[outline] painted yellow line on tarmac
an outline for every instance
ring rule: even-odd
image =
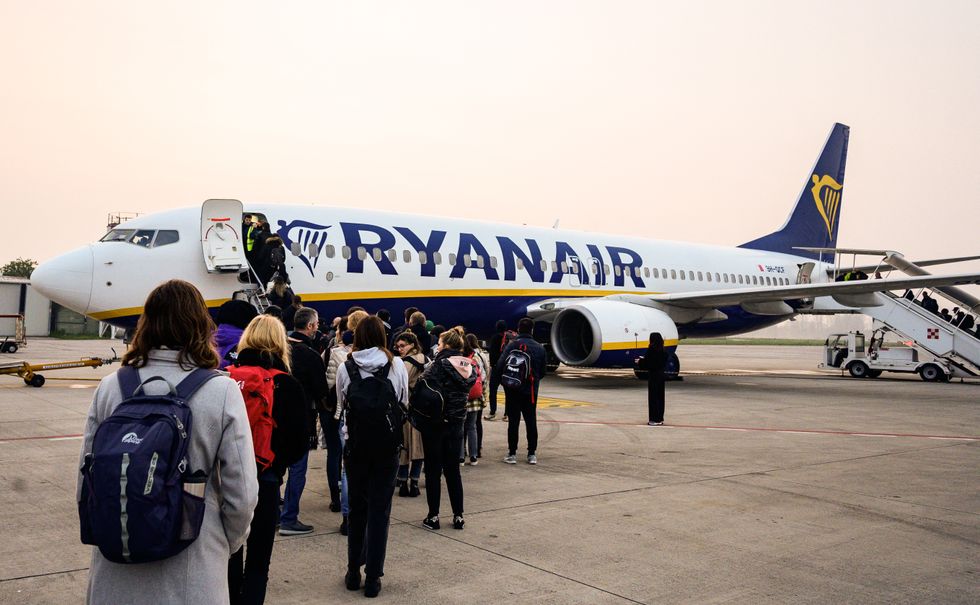
[[[544,397],[538,397],[537,407],[541,408],[565,408],[588,407],[597,405],[596,403],[590,402]],[[498,397],[498,405],[503,405],[505,402],[505,397]]]

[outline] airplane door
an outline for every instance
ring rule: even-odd
[[[241,231],[241,224],[243,213],[243,206],[239,200],[227,199],[209,199],[202,204],[201,227],[201,238],[205,262],[208,273],[238,272],[247,267],[244,242]]]
[[[570,285],[574,287],[579,287],[582,283],[579,271],[581,266],[579,258],[575,256],[569,256],[567,259],[568,272]]]
[[[797,265],[799,266],[799,270],[796,284],[807,284],[811,283],[812,273],[816,263],[811,262],[807,262]]]
[[[588,268],[585,270],[591,270],[592,276],[588,283],[594,288],[600,288],[604,283],[605,279],[603,263],[601,259],[593,257],[588,260]]]

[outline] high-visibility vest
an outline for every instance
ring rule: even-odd
[[[255,241],[253,234],[255,229],[255,225],[251,224],[247,232],[246,241],[246,250],[250,253],[253,249]]]

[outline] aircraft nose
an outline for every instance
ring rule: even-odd
[[[93,266],[93,253],[89,245],[61,255],[43,263],[34,270],[31,276],[31,286],[48,298],[70,309],[84,314],[88,311],[92,292]]]

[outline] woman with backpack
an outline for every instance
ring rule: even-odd
[[[408,375],[401,359],[394,357],[386,348],[387,341],[382,321],[377,316],[369,316],[359,321],[354,332],[353,351],[349,359],[338,367],[336,378],[338,407],[344,410],[348,435],[345,453],[349,503],[348,569],[344,580],[348,590],[358,590],[361,584],[361,565],[365,566],[365,597],[376,597],[381,589],[392,501],[406,406],[408,402]]]
[[[268,580],[268,574],[279,515],[280,488],[287,468],[302,458],[307,449],[308,422],[306,414],[304,392],[299,382],[291,375],[291,352],[282,323],[272,316],[259,315],[248,324],[239,343],[236,363],[228,368],[232,379],[239,383],[248,411],[252,430],[259,494],[246,546],[236,550],[227,563],[231,604],[260,604],[264,602]]]
[[[465,335],[463,354],[470,359],[476,374],[476,380],[469,393],[466,408],[466,416],[464,426],[464,438],[460,453],[460,460],[465,462],[467,451],[469,456],[468,465],[477,465],[482,449],[482,411],[485,407],[486,395],[488,391],[489,373],[489,361],[486,354],[480,347],[479,342],[475,334],[470,333]]]
[[[434,530],[440,529],[439,515],[441,492],[441,479],[444,474],[453,512],[453,527],[460,530],[464,528],[463,507],[463,489],[458,459],[462,445],[464,421],[468,394],[475,381],[472,363],[461,353],[464,345],[463,328],[458,327],[442,332],[438,340],[436,357],[420,378],[413,401],[413,406],[420,406],[413,414],[421,411],[422,399],[427,392],[435,393],[442,410],[432,411],[436,406],[425,405],[428,418],[416,422],[422,436],[425,456],[424,469],[426,480],[428,515],[422,522],[423,527]]]
[[[258,491],[248,417],[238,386],[229,378],[207,371],[217,367],[219,360],[211,339],[214,326],[201,293],[188,282],[172,279],[155,288],[146,299],[129,351],[123,356],[121,369],[101,380],[87,417],[82,444],[82,470],[78,480],[79,512],[88,511],[90,481],[100,479],[96,475],[113,469],[113,465],[85,469],[90,454],[96,459],[106,453],[98,450],[106,442],[95,439],[97,430],[113,426],[107,422],[122,402],[137,392],[166,399],[173,385],[180,391],[181,381],[205,368],[206,381],[186,400],[192,416],[182,430],[186,445],[187,479],[200,478],[203,482],[184,481],[181,490],[203,496],[203,520],[196,538],[180,551],[166,558],[137,564],[120,564],[108,561],[99,548],[93,548],[87,591],[88,603],[228,603],[228,556],[244,544],[256,504]],[[130,555],[140,546],[139,535],[147,536],[147,523],[137,525],[134,520],[145,517],[145,492],[166,489],[162,480],[153,483],[147,491],[145,473],[143,481],[128,481],[122,495],[128,496],[125,505]],[[125,435],[126,453],[120,456],[132,472],[139,468],[146,454],[159,454],[152,446],[158,440],[148,433],[142,434]],[[132,384],[127,375],[143,386],[123,393],[122,384]],[[82,520],[83,529],[97,530],[88,514]],[[115,478],[117,487],[122,477],[137,474],[126,472]],[[119,516],[115,519],[115,530],[120,531]]]
[[[405,423],[403,431],[403,448],[399,455],[398,484],[400,497],[416,497],[420,495],[419,482],[423,465],[424,455],[421,432],[409,423]],[[410,393],[415,386],[419,377],[424,371],[426,359],[420,348],[417,337],[411,331],[406,331],[395,337],[394,348],[405,364],[408,373]]]

